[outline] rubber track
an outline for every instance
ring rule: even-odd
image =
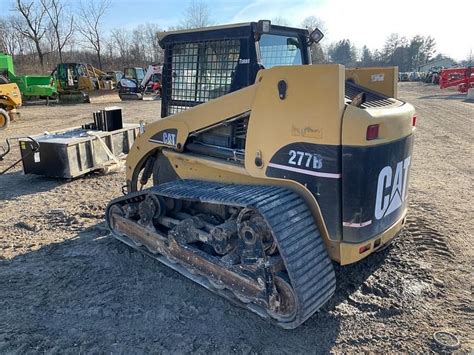
[[[209,203],[251,208],[255,208],[266,220],[271,229],[286,267],[296,298],[298,308],[294,319],[288,323],[277,322],[281,326],[288,329],[295,328],[306,320],[328,301],[334,293],[336,284],[333,266],[312,215],[304,200],[296,194],[285,188],[272,186],[227,184],[189,180],[179,180],[172,182],[166,183],[113,200],[109,205],[106,212],[106,218],[108,218],[108,209],[115,203],[125,203],[133,201],[135,197],[151,193],[176,199],[191,200]],[[283,204],[290,208],[282,209]],[[124,241],[121,236],[119,240]]]

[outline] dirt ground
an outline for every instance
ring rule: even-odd
[[[324,308],[296,330],[286,331],[267,324],[257,316],[234,306],[155,261],[109,237],[103,221],[104,210],[108,201],[120,194],[124,180],[123,171],[104,176],[95,174],[68,182],[60,180],[21,174],[21,165],[0,178],[0,352],[97,353],[270,353],[379,352],[420,352],[439,351],[432,340],[434,331],[447,330],[459,336],[464,353],[474,349],[472,283],[473,260],[472,231],[473,209],[474,103],[465,101],[465,96],[420,83],[401,83],[399,96],[417,107],[418,120],[411,178],[408,226],[391,247],[356,264],[344,267],[335,266],[338,283],[335,296]],[[123,107],[126,122],[150,121],[159,118],[160,101],[120,103],[117,97],[107,96],[94,99],[92,104],[61,106],[26,106],[21,109],[22,118],[0,133],[1,142],[8,136],[31,134],[79,125],[91,120],[91,112],[115,101]],[[16,145],[9,157],[0,164],[0,170],[20,157]]]

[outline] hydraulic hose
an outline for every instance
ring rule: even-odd
[[[38,142],[36,140],[29,136],[20,136],[22,137],[17,137],[7,138],[6,141],[6,148],[2,146],[0,147],[3,151],[0,155],[0,161],[3,161],[5,156],[10,152],[11,148],[10,140],[11,141],[12,140],[25,139],[25,138],[31,141],[31,151],[29,152],[24,156],[12,164],[2,171],[0,173],[1,176],[10,170],[18,164],[25,158],[39,151],[40,146]]]

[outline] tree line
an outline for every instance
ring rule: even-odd
[[[344,39],[330,45],[327,50],[328,57],[331,61],[349,66],[358,66],[362,67],[375,66],[399,66],[399,71],[403,72],[416,70],[417,67],[428,62],[432,59],[436,49],[434,37],[417,35],[409,39],[398,34],[392,34],[388,36],[382,49],[371,51],[367,46],[363,46],[359,55],[358,51],[349,39]]]
[[[158,43],[162,29],[159,24],[151,23],[142,24],[132,29],[116,28],[106,32],[103,25],[104,19],[111,6],[111,0],[79,0],[73,8],[68,0],[13,0],[9,16],[0,17],[0,50],[14,55],[17,71],[25,73],[45,73],[52,70],[58,62],[85,62],[102,69],[121,69],[128,66],[145,66],[151,63],[163,62],[163,53]],[[348,38],[328,45],[312,44],[311,49],[313,63],[339,63],[348,66],[374,66],[397,65],[400,71],[410,71],[432,59],[436,49],[434,39],[430,36],[418,36],[408,39],[397,34],[393,34],[387,37],[383,48],[372,51],[366,46],[358,50]],[[209,6],[202,0],[193,0],[184,11],[181,21],[174,27],[166,30],[203,27],[214,24],[211,18]],[[321,20],[313,16],[309,16],[302,21],[301,26],[312,30],[317,27],[325,31],[325,25]],[[272,20],[273,24],[289,25],[284,18],[279,17]]]
[[[64,0],[14,0],[9,16],[0,17],[0,50],[13,55],[17,71],[25,73],[46,73],[50,71],[60,62],[87,62],[100,69],[116,68],[121,70],[125,66],[141,66],[162,60],[162,53],[158,43],[158,35],[162,30],[159,25],[146,23],[130,30],[121,28],[113,29],[105,34],[103,21],[111,5],[110,0],[81,0],[77,2],[75,8],[71,7],[71,2]]]
[[[325,46],[313,44],[311,48],[312,60],[314,64],[333,63],[342,64],[349,67],[390,66],[398,66],[400,71],[409,71],[416,70],[417,67],[430,61],[436,51],[435,39],[430,36],[425,36],[417,35],[410,39],[396,34],[392,34],[387,37],[383,48],[372,51],[365,45],[359,50],[349,39],[343,39]],[[316,28],[320,28],[325,33],[325,23],[314,16],[309,16],[302,21],[301,26],[311,31]],[[272,23],[283,25],[288,25],[288,21],[281,17],[272,20]]]

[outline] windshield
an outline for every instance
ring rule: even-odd
[[[140,81],[144,78],[145,74],[145,71],[141,68],[137,68],[136,71],[137,76],[137,80]]]
[[[286,36],[267,34],[263,34],[259,40],[260,56],[261,56],[260,60],[262,65],[267,69],[275,66],[290,65],[298,65],[302,64],[302,56],[300,43],[297,37]]]
[[[127,79],[132,80],[137,79],[135,80],[141,81],[144,77],[144,70],[141,68],[126,68],[124,72],[124,77]]]
[[[124,71],[124,77],[129,80],[134,79],[135,73],[134,68],[126,68]]]

